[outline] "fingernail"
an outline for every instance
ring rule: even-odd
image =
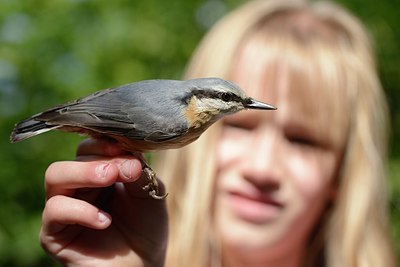
[[[108,172],[110,165],[110,163],[106,163],[102,164],[96,167],[96,174],[97,174],[99,178],[105,178]]]
[[[129,180],[133,178],[132,173],[132,172],[134,168],[137,163],[136,161],[132,160],[125,160],[120,166],[120,170],[123,177]]]
[[[108,223],[110,220],[109,216],[102,211],[99,211],[98,214],[98,218],[99,222],[104,223]]]

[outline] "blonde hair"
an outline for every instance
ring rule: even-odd
[[[318,239],[310,245],[308,258],[310,266],[321,266],[321,254],[323,265],[332,267],[347,266],[361,267],[374,266],[395,266],[395,259],[388,232],[386,199],[384,179],[387,136],[387,109],[383,92],[377,74],[371,45],[366,32],[358,20],[337,6],[326,2],[317,2],[310,4],[304,1],[277,0],[273,1],[258,0],[250,2],[224,18],[207,34],[198,48],[188,66],[185,78],[214,76],[229,78],[240,46],[249,36],[266,34],[264,25],[268,25],[269,19],[279,14],[305,12],[319,22],[336,32],[333,38],[342,38],[341,42],[333,43],[329,49],[321,44],[320,50],[325,50],[325,57],[320,60],[326,62],[329,58],[329,66],[336,64],[336,75],[331,75],[330,79],[335,83],[335,88],[342,86],[346,99],[342,99],[342,105],[349,112],[341,111],[341,116],[350,116],[346,145],[341,166],[337,176],[339,187],[337,198],[316,231],[318,236],[325,238],[318,244]],[[214,148],[218,137],[220,128],[218,124],[211,128],[193,144],[179,150],[163,152],[155,156],[155,167],[159,175],[165,182],[169,193],[168,206],[170,217],[170,235],[166,266],[219,266],[218,247],[212,225],[215,170],[215,157]],[[272,39],[274,34],[281,35],[282,43],[291,36],[277,32],[269,31],[264,40]],[[293,42],[300,42],[301,35]],[[316,31],[316,36],[323,33]],[[321,63],[321,68],[326,67]]]

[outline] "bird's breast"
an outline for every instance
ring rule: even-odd
[[[187,145],[198,139],[201,134],[205,131],[207,127],[203,126],[199,128],[191,128],[185,133],[178,137],[173,139],[160,142],[154,142],[129,138],[123,136],[119,136],[115,135],[111,137],[117,141],[125,150],[133,152],[136,151],[140,151],[142,152],[159,150],[174,149],[182,147]]]

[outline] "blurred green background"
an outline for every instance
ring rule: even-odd
[[[47,166],[53,161],[74,159],[75,147],[83,137],[56,132],[36,137],[35,139],[11,145],[8,140],[14,123],[26,117],[51,106],[68,101],[104,88],[144,79],[159,78],[179,79],[186,63],[196,45],[210,26],[227,12],[245,1],[241,0],[176,0],[118,1],[100,0],[96,1],[82,0],[0,0],[0,193],[0,266],[55,266],[54,262],[45,255],[38,242],[41,214],[44,202],[43,175]],[[400,103],[400,15],[400,1],[343,0],[339,1],[364,21],[375,40],[381,78],[386,91],[390,106],[392,129],[390,152],[390,161],[388,165],[391,223],[397,251],[400,256]]]

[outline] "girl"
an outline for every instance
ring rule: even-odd
[[[235,82],[251,96],[277,106],[276,112],[249,111],[228,117],[207,132],[195,143],[182,149],[158,154],[155,162],[157,172],[164,182],[169,193],[167,200],[169,220],[166,214],[164,202],[149,200],[133,182],[140,176],[140,164],[113,144],[93,140],[83,141],[78,150],[78,159],[90,161],[52,163],[46,174],[48,200],[43,213],[42,244],[48,252],[67,265],[92,266],[156,266],[164,264],[164,254],[167,247],[166,266],[395,266],[387,225],[384,185],[384,162],[386,150],[387,112],[368,37],[359,21],[341,8],[329,3],[307,3],[303,1],[267,1],[259,0],[247,4],[221,20],[203,40],[189,65],[185,78],[218,76]],[[166,226],[169,221],[168,239]]]

